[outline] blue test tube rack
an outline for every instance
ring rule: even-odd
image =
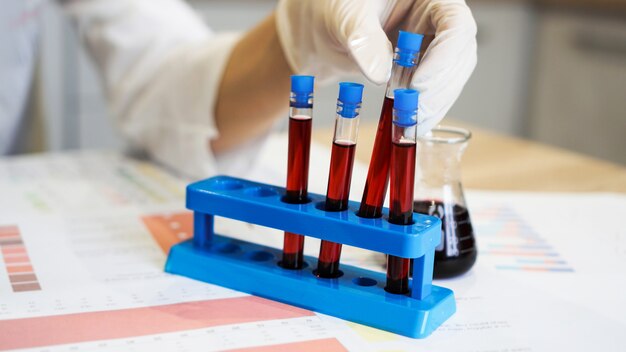
[[[441,223],[438,218],[414,213],[414,225],[397,225],[387,222],[388,209],[384,209],[383,218],[369,219],[357,217],[358,202],[350,202],[348,210],[337,212],[324,211],[325,196],[309,193],[310,202],[303,204],[290,204],[282,201],[285,192],[283,188],[225,176],[216,176],[187,186],[186,207],[194,212],[194,237],[171,248],[165,268],[167,272],[226,287],[414,338],[423,338],[429,335],[456,311],[453,292],[449,289],[432,285],[434,252],[441,239]],[[386,274],[347,265],[341,264],[342,277],[329,279],[315,277],[313,272],[318,260],[312,257],[305,257],[305,268],[298,270],[290,270],[280,267],[281,250],[214,234],[214,216],[219,216],[331,241],[400,257],[413,258],[413,276],[410,283],[410,294],[402,295],[388,293],[384,289]]]

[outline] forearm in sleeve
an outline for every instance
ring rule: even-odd
[[[209,141],[217,136],[214,114],[220,81],[231,51],[239,38],[238,34],[213,34],[185,2],[173,0],[80,0],[63,2],[65,10],[77,24],[80,34],[103,77],[106,91],[112,112],[123,134],[131,143],[144,149],[157,161],[190,177],[204,177],[217,172],[215,159],[209,146]]]

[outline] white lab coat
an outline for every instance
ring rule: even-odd
[[[203,177],[231,168],[233,160],[216,160],[210,149],[209,140],[216,137],[218,132],[214,120],[214,111],[219,84],[230,53],[238,38],[238,34],[214,34],[184,1],[180,0],[76,0],[63,3],[67,13],[77,22],[79,32],[104,79],[106,94],[114,117],[122,133],[131,143],[144,149],[157,161],[190,177]],[[251,157],[243,149],[235,158],[245,159]]]
[[[80,35],[102,75],[111,112],[121,133],[130,143],[147,151],[153,159],[189,177],[198,178],[221,172],[234,173],[254,157],[252,142],[241,146],[240,150],[219,159],[215,158],[208,142],[218,134],[214,120],[214,111],[219,84],[230,53],[239,36],[233,33],[214,34],[183,0],[71,0],[61,2],[66,12],[76,24]]]

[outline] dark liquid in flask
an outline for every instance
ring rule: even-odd
[[[394,99],[385,97],[381,112],[373,149],[362,200],[358,215],[367,218],[376,218],[381,216],[389,178],[389,173],[391,150],[391,144],[392,114]]]
[[[348,208],[349,193],[356,145],[351,142],[337,141],[333,143],[331,155],[331,161],[329,178],[325,206],[325,211],[342,211]],[[342,245],[330,241],[322,240],[318,260],[318,266],[315,274],[320,277],[327,278],[334,278],[340,276],[339,265]]]
[[[414,211],[420,213],[439,217],[442,221],[442,242],[437,248],[435,253],[434,272],[434,278],[448,278],[460,275],[468,271],[476,261],[477,253],[473,228],[467,208],[454,204],[446,204],[439,201],[424,200],[414,202]]]

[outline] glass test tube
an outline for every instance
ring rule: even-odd
[[[289,132],[287,177],[286,194],[284,198],[285,202],[296,204],[306,203],[308,199],[308,182],[311,136],[313,99],[313,89],[314,77],[293,75],[291,79],[291,88],[289,118]],[[303,265],[304,236],[285,231],[284,237],[283,254],[281,266],[288,269],[301,269]]]
[[[325,207],[325,211],[342,211],[348,209],[348,203],[353,164],[356,146],[363,85],[355,83],[340,83],[339,97],[337,104],[337,109],[329,175]],[[318,265],[315,274],[319,277],[328,278],[340,277],[339,264],[342,244],[322,240],[318,260]]]
[[[416,139],[418,91],[410,89],[399,89],[394,92],[395,97],[393,115],[390,181],[390,199],[389,222],[401,225],[408,225],[413,223],[413,201],[416,154]],[[385,289],[391,293],[404,294],[409,292],[409,281],[410,259],[389,255],[387,261],[387,281]]]
[[[394,90],[401,88],[408,88],[417,65],[420,47],[424,35],[400,31],[394,55],[391,77],[387,85],[385,97],[381,112],[365,186],[358,216],[369,218],[376,218],[382,216],[382,210],[389,180],[389,165],[391,154],[392,111],[394,103]]]

